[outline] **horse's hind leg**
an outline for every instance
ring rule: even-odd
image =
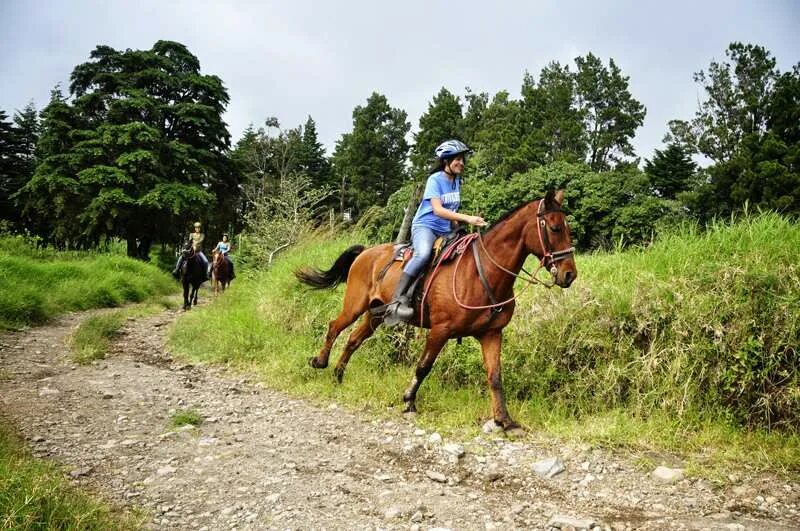
[[[324,343],[318,355],[309,359],[310,365],[315,368],[322,369],[328,366],[330,351],[336,339],[340,333],[358,319],[358,317],[366,311],[368,306],[367,298],[365,293],[359,294],[357,299],[353,289],[348,285],[345,295],[343,308],[337,318],[329,322],[329,326],[325,338]]]
[[[406,405],[403,412],[409,413],[416,412],[416,406],[415,404],[417,392],[425,378],[429,373],[435,360],[449,338],[449,336],[443,331],[431,329],[426,340],[425,348],[416,368],[415,374],[408,389],[404,392],[403,399]]]
[[[333,372],[340,384],[342,381],[345,369],[353,352],[359,348],[363,341],[370,337],[378,326],[382,323],[382,319],[374,317],[371,314],[367,313],[358,326],[349,336],[342,353]]]

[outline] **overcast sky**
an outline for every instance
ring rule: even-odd
[[[639,1],[394,1],[287,1],[235,2],[148,0],[124,1],[32,1],[0,0],[0,108],[10,115],[33,99],[38,108],[46,104],[52,87],[60,81],[66,90],[71,71],[100,43],[118,49],[149,49],[158,39],[181,41],[199,58],[203,72],[223,79],[231,98],[225,118],[235,142],[249,123],[259,124],[268,116],[276,116],[284,127],[295,127],[311,115],[317,123],[319,137],[330,153],[341,134],[352,130],[352,110],[375,90],[387,96],[391,105],[405,110],[415,131],[421,114],[442,86],[463,97],[465,87],[492,94],[505,88],[516,98],[526,69],[537,77],[542,67],[554,60],[574,66],[573,58],[592,52],[606,62],[612,57],[629,79],[631,93],[647,108],[647,116],[634,141],[638,155],[650,159],[654,148],[660,148],[668,119],[693,117],[700,94],[691,74],[707,67],[712,59],[723,60],[726,47],[733,40],[763,45],[774,54],[782,72],[800,60],[800,1],[705,1],[701,0]]]

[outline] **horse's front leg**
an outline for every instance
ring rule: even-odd
[[[420,386],[430,371],[439,353],[446,343],[449,337],[444,331],[431,329],[427,338],[423,353],[417,365],[414,376],[409,387],[404,393],[403,398],[405,404],[404,413],[410,413],[416,412],[416,396]]]
[[[493,416],[495,423],[499,425],[506,431],[520,428],[519,424],[512,420],[508,413],[504,396],[502,381],[500,356],[501,352],[502,338],[502,330],[490,330],[478,338],[481,345],[484,365],[491,394]]]
[[[189,295],[189,284],[184,282],[183,287],[184,311],[185,310],[191,309],[191,305]]]

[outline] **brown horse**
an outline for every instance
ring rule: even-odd
[[[440,265],[432,278],[427,278],[425,295],[411,324],[431,329],[409,388],[404,392],[405,412],[415,412],[417,392],[441,350],[450,338],[473,336],[480,342],[491,395],[494,422],[506,430],[520,427],[508,414],[503,392],[500,361],[502,330],[509,323],[515,308],[513,285],[527,257],[532,253],[541,259],[540,265],[551,272],[554,284],[564,288],[569,287],[577,275],[569,227],[562,209],[563,191],[549,192],[544,199],[525,203],[505,215],[479,240],[473,243],[474,249],[461,255],[457,259]],[[351,354],[374,332],[383,319],[372,315],[367,311],[390,301],[402,269],[392,263],[394,252],[391,243],[367,248],[355,246],[345,251],[327,272],[309,268],[294,272],[298,279],[315,288],[330,287],[347,280],[342,312],[329,325],[323,346],[318,355],[308,360],[314,368],[327,368],[331,348],[338,335],[362,315],[366,314],[359,325],[350,335],[334,370],[340,383]],[[389,263],[393,264],[381,280],[381,272]],[[482,264],[483,280],[478,272]]]
[[[231,269],[230,264],[222,252],[215,252],[213,256],[212,269],[212,280],[215,295],[219,295],[220,291],[224,292],[231,282]]]

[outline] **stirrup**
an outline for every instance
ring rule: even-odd
[[[386,305],[386,309],[384,315],[384,324],[388,327],[392,327],[402,322],[408,322],[414,316],[414,309],[409,306],[405,297],[401,298],[402,299],[392,301]]]

